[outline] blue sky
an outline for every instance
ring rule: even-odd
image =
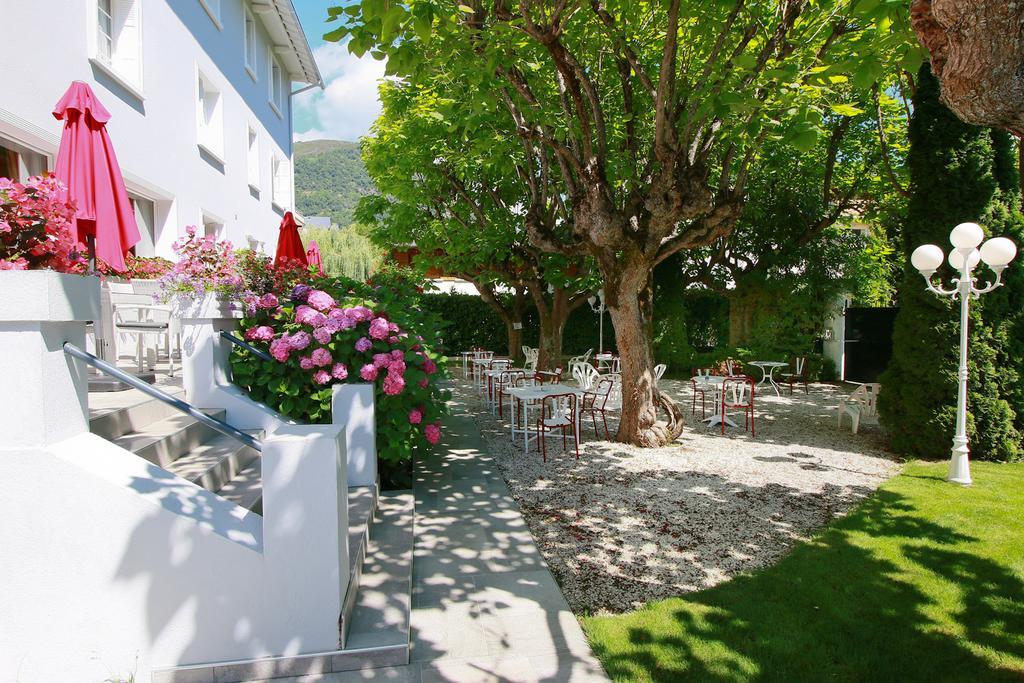
[[[368,132],[370,126],[381,111],[377,96],[376,83],[384,74],[384,64],[368,56],[358,59],[349,54],[345,45],[324,42],[322,35],[335,25],[325,23],[328,7],[346,4],[345,0],[293,0],[296,9],[325,82],[325,90],[314,89],[294,97],[294,128],[296,140],[325,139],[340,139],[354,141]]]

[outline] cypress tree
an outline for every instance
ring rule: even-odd
[[[909,136],[910,199],[903,234],[903,246],[906,265],[893,337],[893,357],[880,380],[883,387],[879,400],[879,417],[889,433],[894,451],[918,457],[938,459],[948,456],[955,427],[960,302],[928,292],[919,273],[910,264],[909,255],[919,244],[936,243],[949,252],[949,231],[960,222],[973,221],[982,223],[1000,211],[995,155],[990,130],[963,123],[939,101],[939,87],[926,62],[919,73]],[[1019,435],[1013,424],[1015,415],[1001,394],[998,344],[994,330],[982,323],[981,305],[972,301],[969,350],[970,378],[968,401],[968,434],[973,458],[1015,460],[1019,451]],[[938,271],[947,284],[955,273],[945,265]]]

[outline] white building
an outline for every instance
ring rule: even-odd
[[[321,86],[321,78],[291,0],[47,0],[32,2],[0,1],[0,176],[25,177],[53,168],[62,124],[52,117],[53,107],[73,79],[88,82],[112,116],[107,126],[134,206],[142,238],[136,254],[172,256],[171,244],[189,224],[243,246],[260,244],[273,251],[282,214],[293,207],[292,85]]]

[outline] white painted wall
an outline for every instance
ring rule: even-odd
[[[55,154],[61,128],[50,112],[72,80],[87,81],[113,116],[107,126],[130,192],[155,202],[156,253],[171,256],[171,243],[190,225],[202,226],[204,215],[224,223],[223,236],[244,247],[249,234],[274,249],[282,210],[290,209],[293,195],[290,97],[279,117],[269,104],[268,37],[257,13],[257,67],[255,80],[244,67],[243,0],[220,0],[221,26],[217,26],[198,0],[140,0],[142,29],[142,82],[137,95],[90,60],[90,44],[95,28],[96,0],[49,0],[34,2],[0,2],[0,139],[14,140],[51,156]],[[197,143],[197,70],[201,70],[223,92],[224,151],[221,165],[200,150]],[[277,210],[271,204],[271,156],[276,153],[288,159],[287,200]],[[247,126],[252,126],[259,134],[259,193],[249,190],[247,163]]]
[[[349,581],[346,459],[343,427],[331,425],[284,425],[263,441],[263,516],[252,513],[86,431],[85,369],[62,352],[63,341],[84,345],[85,320],[97,317],[98,280],[44,271],[0,273],[0,330],[0,486],[0,586],[0,680],[34,683],[149,679],[153,668],[336,650],[338,643],[338,622]]]

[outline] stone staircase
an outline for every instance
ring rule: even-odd
[[[153,672],[153,682],[225,683],[403,665],[409,663],[414,499],[411,491],[378,495],[375,485],[348,489],[350,582],[339,623],[338,649],[329,652],[185,666]],[[146,398],[129,405],[95,413],[90,420],[90,431],[163,468],[260,515],[263,511],[259,452],[214,430],[158,400]],[[215,418],[224,419],[223,411],[204,411]],[[179,398],[185,397],[179,388],[167,392]]]
[[[228,436],[223,435],[157,399],[150,399],[137,404],[114,410],[90,419],[90,431],[166,470],[254,512],[261,513],[262,494],[259,452]],[[203,411],[211,416],[223,420],[225,411]],[[262,434],[252,432],[258,439]]]

